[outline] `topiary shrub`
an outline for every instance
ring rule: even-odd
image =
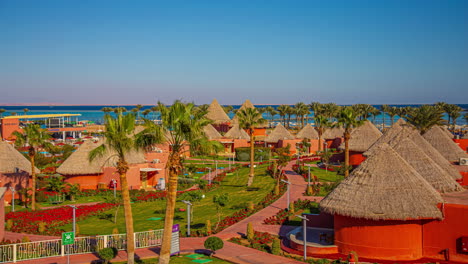
[[[280,255],[281,253],[280,239],[276,238],[275,238],[272,243],[271,249],[271,253],[275,255]]]
[[[247,233],[246,235],[248,240],[252,240],[254,237],[254,231],[253,226],[251,222],[249,222],[247,226]]]
[[[12,219],[8,219],[6,222],[6,230],[10,231],[12,229],[13,225],[13,221]]]
[[[215,252],[215,251],[223,248],[224,244],[224,243],[220,238],[216,237],[209,237],[209,238],[205,240],[204,247],[207,249],[211,250],[212,252],[210,255],[210,256],[216,253]]]
[[[22,236],[22,243],[26,243],[31,242],[30,238],[28,236],[24,236],[23,238]]]
[[[211,221],[210,220],[206,220],[206,231],[207,235],[211,235],[212,231],[211,225]]]
[[[46,231],[46,223],[44,222],[39,222],[38,227],[38,232],[42,234]]]
[[[104,263],[109,263],[109,261],[116,257],[118,252],[116,248],[104,248],[100,250],[99,250],[98,254],[101,259],[104,260]]]

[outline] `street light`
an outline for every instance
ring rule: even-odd
[[[114,194],[114,198],[116,198],[116,189],[117,181],[115,179],[111,179],[111,180],[113,187]]]
[[[290,188],[289,188],[291,183],[290,182],[285,180],[280,180],[283,182],[287,184],[287,208],[289,212],[290,209]]]
[[[191,216],[191,207],[192,205],[190,201],[183,200],[181,201],[187,205],[187,235],[188,236],[190,237],[190,233],[191,219],[190,214]]]
[[[76,211],[77,207],[74,205],[67,205],[73,209],[73,232],[75,236],[76,234]]]
[[[309,164],[308,169],[308,185],[310,185],[311,177],[310,170],[311,166]]]
[[[209,178],[209,185],[211,185],[211,167],[208,167],[209,171],[209,176],[208,174]]]
[[[15,201],[14,203],[15,197],[15,188],[11,187],[10,188],[10,189],[12,193],[12,212],[16,211],[15,210]]]
[[[303,225],[303,250],[304,254],[303,257],[305,262],[307,259],[307,245],[306,232],[307,228],[306,225],[306,221],[308,221],[308,219],[304,216],[297,215],[295,216],[301,219],[302,219]]]

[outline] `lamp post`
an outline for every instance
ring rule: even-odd
[[[73,232],[76,236],[76,211],[77,207],[74,205],[67,205],[73,209]]]
[[[191,218],[190,215],[191,217],[191,207],[192,205],[190,201],[183,200],[181,201],[187,205],[187,236],[190,237]]]
[[[215,176],[216,178],[218,167],[218,162],[216,158],[215,163],[216,168],[215,171]]]
[[[209,171],[209,176],[208,174],[209,177],[209,181],[208,179],[210,186],[211,184],[211,167],[208,167]]]
[[[15,188],[11,187],[10,188],[10,189],[12,193],[12,212],[15,212],[15,201],[14,203],[15,197]]]
[[[310,167],[311,167],[309,163],[308,170],[308,185],[310,185],[311,177],[310,171]]]
[[[116,187],[117,181],[114,179],[111,180],[113,186],[114,196],[115,199],[116,197]]]
[[[287,184],[287,208],[289,212],[290,209],[290,184],[291,184],[290,182],[285,180],[280,180],[283,182]]]
[[[304,216],[297,215],[295,216],[301,219],[302,219],[303,225],[303,250],[304,254],[303,257],[305,262],[307,259],[307,239],[306,233],[307,229],[306,225],[306,221],[308,221],[308,219]]]

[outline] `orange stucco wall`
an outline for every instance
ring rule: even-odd
[[[95,175],[65,175],[65,182],[72,184],[79,184],[81,189],[97,189],[102,174],[99,174]]]
[[[374,221],[334,215],[335,245],[337,245],[340,253],[347,254],[351,251],[357,252],[358,256],[362,257],[386,260],[415,260],[423,257],[422,228],[421,221]]]
[[[1,134],[3,139],[7,139],[12,138],[12,133],[15,131],[20,131],[19,123],[19,119],[2,119],[1,122]]]
[[[29,174],[25,172],[21,172],[19,173],[10,173],[6,174],[0,173],[0,187],[6,187],[8,188],[6,192],[5,193],[4,197],[7,202],[11,202],[12,194],[9,188],[14,187],[16,191],[17,191],[28,187],[29,179]],[[18,199],[19,197],[18,193],[16,192],[15,194],[15,198]]]
[[[454,142],[457,143],[458,146],[466,152],[468,152],[468,139],[453,139]]]
[[[427,257],[444,260],[444,254],[441,253],[446,249],[449,250],[450,261],[468,262],[468,254],[459,252],[459,241],[462,236],[468,237],[468,205],[445,204],[443,209],[444,215],[444,219],[441,221],[433,221],[426,223],[423,227],[423,252],[425,257]]]
[[[364,153],[360,152],[350,151],[349,156],[349,161],[350,165],[355,166],[357,166],[361,164],[366,158],[362,155]]]
[[[264,128],[255,128],[254,131],[254,136],[266,136],[266,130],[268,129]],[[246,129],[245,131],[249,134],[249,133]]]

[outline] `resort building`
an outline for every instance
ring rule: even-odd
[[[254,136],[266,136],[266,131],[268,126],[268,122],[263,123],[265,124],[261,124],[256,127],[254,132]],[[251,108],[255,109],[255,107],[251,102],[251,101],[247,99],[241,106],[239,109],[239,111],[249,108]],[[238,116],[236,114],[232,119],[231,125],[233,126],[239,124]]]
[[[222,107],[218,102],[217,99],[213,99],[212,103],[209,105],[207,115],[206,113],[206,118],[207,118],[213,121],[213,125],[216,130],[224,133],[228,131],[231,124],[231,120]]]
[[[327,128],[323,134],[322,137],[324,141],[325,148],[338,149],[340,145],[341,145],[343,141],[344,129],[342,128],[336,127],[332,127],[334,128]]]
[[[225,148],[225,152],[228,153],[234,153],[236,148],[241,147],[246,147],[250,146],[250,137],[246,131],[240,128],[238,124],[236,124],[221,138],[216,140],[223,144]]]
[[[453,141],[447,134],[445,129],[438,126],[434,126],[422,136],[450,162],[459,162],[461,158],[468,158],[468,154],[464,151],[455,143]]]
[[[310,153],[316,153],[319,149],[319,137],[318,133],[314,127],[313,127],[309,124],[308,124],[303,128],[296,134],[295,138],[301,140],[301,142],[305,139],[307,140],[310,145],[308,151]],[[322,138],[322,142],[324,142],[323,140]],[[302,143],[298,143],[296,144],[300,144]]]
[[[265,140],[270,148],[279,148],[288,146],[288,143],[290,146],[290,153],[294,155],[297,151],[296,147],[296,143],[301,142],[301,141],[295,138],[282,124],[278,124],[273,130],[266,138]]]

